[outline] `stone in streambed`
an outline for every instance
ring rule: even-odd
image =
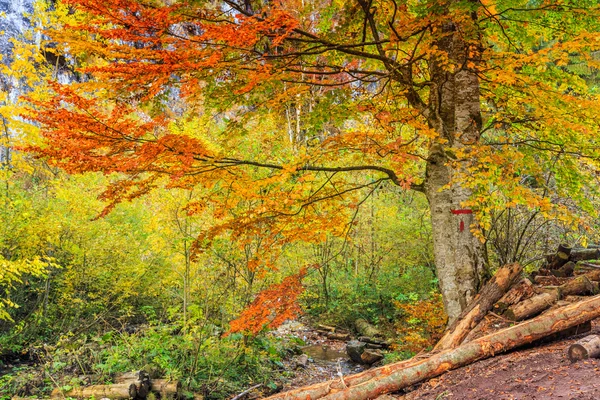
[[[346,347],[346,351],[349,357],[355,362],[360,363],[364,363],[361,357],[366,347],[366,343],[355,340],[352,340],[347,343]]]

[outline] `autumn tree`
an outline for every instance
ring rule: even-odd
[[[501,208],[521,206],[555,217],[576,228],[585,225],[584,215],[594,215],[599,152],[597,88],[573,64],[584,65],[587,74],[598,67],[600,18],[597,1],[453,0],[253,1],[65,0],[70,23],[47,34],[80,68],[82,82],[54,86],[52,98],[32,101],[29,117],[39,123],[47,144],[29,148],[70,172],[100,171],[122,173],[103,195],[111,204],[143,195],[158,185],[202,189],[205,196],[187,205],[190,213],[205,209],[208,203],[220,223],[199,235],[195,247],[199,252],[217,235],[227,230],[236,236],[261,234],[271,251],[295,240],[318,242],[328,233],[344,237],[355,210],[378,186],[392,184],[424,193],[430,206],[436,268],[447,314],[454,319],[478,290],[485,272],[480,229],[489,226],[491,213]],[[230,212],[243,203],[251,207]]]

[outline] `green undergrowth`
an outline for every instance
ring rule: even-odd
[[[180,328],[168,325],[149,326],[135,334],[112,331],[96,336],[82,335],[78,337],[65,335],[53,345],[31,345],[28,351],[34,353],[39,363],[35,366],[5,368],[5,373],[0,379],[0,400],[10,399],[11,395],[44,397],[56,387],[66,390],[85,383],[107,383],[118,373],[144,369],[154,378],[163,377],[181,381],[186,396],[192,398],[194,393],[203,395],[207,399],[224,399],[260,383],[265,394],[278,389],[280,379],[287,377],[282,361],[284,357],[294,352],[299,343],[279,338],[264,336],[251,338],[238,334],[224,336],[213,329],[191,329],[181,333]],[[86,376],[87,382],[80,378]]]

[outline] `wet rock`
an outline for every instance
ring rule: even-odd
[[[309,359],[308,355],[304,354],[302,354],[295,359],[295,369],[302,368],[306,368],[308,364],[309,360]]]
[[[360,357],[362,361],[362,363],[366,364],[371,365],[383,359],[384,357],[380,350],[372,349],[365,349],[363,353],[362,353]]]
[[[355,362],[359,363],[363,363],[361,356],[365,350],[366,346],[366,343],[355,340],[352,340],[347,343],[346,347],[346,351],[349,357]]]

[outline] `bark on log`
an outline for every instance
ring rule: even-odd
[[[355,325],[356,329],[360,335],[369,337],[374,338],[378,337],[382,337],[382,335],[380,331],[374,326],[363,319],[358,319],[355,321]]]
[[[356,379],[357,375],[343,378],[344,382],[336,380],[277,394],[267,399],[274,400],[312,400],[321,398],[329,400],[364,400],[376,398],[381,395],[399,390],[427,379],[438,376],[448,371],[495,355],[535,341],[555,333],[600,317],[600,295],[585,301],[568,306],[461,345],[457,348],[443,351],[421,360],[411,360],[366,371],[375,378],[364,380],[365,374]]]
[[[580,340],[576,343],[571,345],[568,349],[567,355],[570,361],[573,362],[589,358],[596,358],[600,357],[600,336],[596,335],[590,335]]]
[[[350,339],[350,334],[346,333],[328,333],[326,336],[327,338],[331,340],[335,340],[346,341]]]
[[[180,393],[181,387],[181,381],[174,381],[166,379],[152,379],[150,388],[152,392],[160,393],[162,399],[171,398],[178,398]]]
[[[142,399],[146,398],[150,391],[150,378],[148,373],[144,371],[138,371],[136,372],[132,372],[120,374],[116,375],[113,379],[115,383],[119,384],[124,383],[133,384],[136,386],[137,398]]]
[[[600,249],[596,248],[588,248],[584,249],[573,249],[570,253],[569,260],[574,262],[600,259]]]
[[[504,313],[507,308],[523,300],[531,297],[535,294],[534,291],[533,286],[530,280],[524,277],[520,282],[516,284],[498,301],[494,307],[494,311],[497,313]]]
[[[504,315],[509,319],[516,321],[520,321],[536,315],[547,309],[560,299],[561,295],[559,289],[554,289],[554,290],[536,295],[508,308]]]
[[[581,275],[560,286],[560,292],[562,296],[574,295],[589,294],[596,294],[598,290],[598,282],[593,282],[585,275]]]
[[[452,324],[435,346],[433,350],[442,350],[456,347],[462,343],[468,334],[485,316],[493,307],[496,302],[505,295],[507,291],[510,287],[520,275],[522,271],[522,266],[517,263],[513,263],[500,268],[492,278],[486,284],[477,296]]]
[[[359,336],[357,340],[368,344],[379,345],[383,347],[383,348],[387,348],[392,344],[388,341],[373,338],[364,336]]]
[[[569,277],[573,275],[573,272],[575,267],[575,263],[571,261],[570,261],[565,264],[559,268],[555,270],[551,270],[551,274],[554,276],[559,277]]]
[[[536,345],[566,339],[572,336],[590,332],[592,328],[591,320],[584,323],[564,330],[550,335],[535,342]]]
[[[553,275],[547,276],[542,275],[538,275],[534,277],[534,282],[537,284],[545,286],[552,285],[559,285],[563,283],[565,283],[559,280],[559,278]]]
[[[572,249],[566,245],[562,244],[558,246],[557,253],[548,259],[548,264],[547,269],[554,270],[558,269],[568,262],[569,260]]]
[[[123,384],[103,385],[97,385],[72,389],[63,393],[60,388],[53,390],[51,397],[55,398],[58,397],[88,398],[93,397],[97,399],[105,398],[116,399],[131,399],[136,398],[137,394],[136,387],[133,383],[121,383]]]
[[[320,330],[332,333],[336,331],[336,329],[335,327],[321,324],[318,324],[317,327],[318,330]]]

